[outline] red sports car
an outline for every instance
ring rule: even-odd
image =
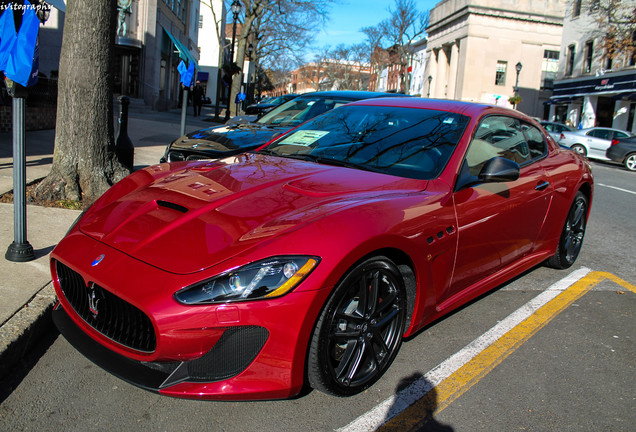
[[[322,115],[287,133],[258,151],[214,161],[196,161],[156,165],[134,173],[110,189],[83,214],[52,253],[51,270],[59,301],[53,317],[62,334],[90,359],[126,381],[167,396],[208,399],[267,399],[292,397],[306,385],[337,396],[356,395],[379,380],[397,354],[403,339],[449,312],[540,263],[561,269],[572,265],[581,248],[593,192],[593,179],[587,162],[576,153],[561,149],[534,120],[516,111],[478,104],[411,98],[391,98],[355,102]]]

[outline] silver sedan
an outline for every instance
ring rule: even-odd
[[[581,154],[590,158],[604,160],[609,160],[606,155],[606,150],[610,147],[612,139],[618,139],[630,137],[630,134],[622,130],[600,127],[595,127],[568,132],[562,132],[557,142],[564,146],[569,147],[573,150]]]

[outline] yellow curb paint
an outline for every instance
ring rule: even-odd
[[[592,289],[596,285],[602,281],[608,279],[630,291],[636,293],[636,286],[629,283],[609,273],[603,272],[591,272],[586,276],[578,281],[540,308],[532,315],[509,331],[463,366],[419,400],[385,424],[376,430],[381,432],[419,430],[434,414],[442,411],[484,377],[525,342],[570,305]]]

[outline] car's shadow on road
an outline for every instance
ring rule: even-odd
[[[0,382],[0,405],[6,400],[20,384],[56,340],[60,334],[52,323],[49,317],[49,328],[41,336],[38,340],[30,343],[30,347],[23,354],[20,360],[16,362],[12,368],[8,370],[1,369]]]

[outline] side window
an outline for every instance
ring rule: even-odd
[[[523,131],[527,127],[522,127],[519,121],[514,118],[502,116],[491,116],[484,119],[478,128],[470,144],[466,157],[467,164],[471,175],[478,175],[485,162],[494,157],[504,157],[520,164],[522,164],[532,158],[529,145]],[[537,131],[542,136],[541,133]]]
[[[529,125],[524,124],[525,133],[530,154],[530,159],[534,159],[543,156],[547,152],[547,148],[545,140],[543,134],[535,126]]]
[[[624,138],[628,138],[629,136],[629,134],[621,132],[614,132],[614,138],[620,139]]]
[[[610,135],[610,131],[605,129],[596,129],[591,131],[588,135],[601,139],[609,140],[611,139]]]

